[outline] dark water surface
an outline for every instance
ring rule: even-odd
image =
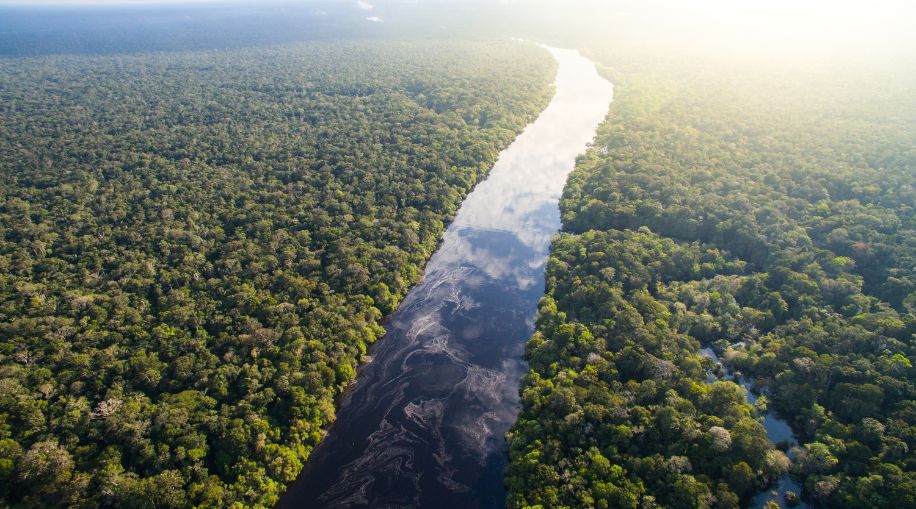
[[[541,115],[501,154],[489,176],[466,199],[426,269],[424,280],[412,290],[387,326],[387,333],[373,351],[373,360],[360,371],[356,384],[342,400],[336,422],[279,504],[282,508],[341,507],[418,507],[451,508],[498,507],[504,506],[503,470],[507,462],[504,435],[515,421],[519,408],[518,386],[526,367],[522,359],[525,342],[532,333],[537,303],[544,291],[544,267],[552,236],[560,226],[558,199],[577,155],[584,152],[600,122],[605,118],[613,93],[612,84],[599,76],[593,64],[575,51],[547,48],[559,63],[555,97]]]
[[[768,489],[761,492],[754,496],[747,509],[765,509],[769,501],[775,501],[781,509],[792,507],[798,509],[808,509],[810,505],[799,500],[796,505],[791,506],[786,498],[788,491],[800,496],[803,488],[786,472]],[[762,412],[763,424],[769,440],[776,444],[783,442],[791,447],[798,445],[796,438],[787,421],[770,411]],[[700,350],[700,355],[712,358],[717,364],[723,365],[726,379],[736,382],[746,389],[747,402],[754,405],[760,397],[754,393],[754,386],[752,381],[742,378],[736,378],[728,368],[721,361],[717,354],[710,348],[704,348]],[[710,381],[716,380],[716,376],[712,376]],[[790,450],[788,456],[794,460]]]

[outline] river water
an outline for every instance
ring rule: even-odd
[[[546,48],[558,62],[555,97],[538,118],[500,155],[489,176],[464,201],[441,246],[428,263],[423,281],[411,291],[387,325],[387,332],[341,402],[336,421],[280,502],[280,508],[341,507],[433,507],[438,508],[504,507],[503,471],[507,461],[504,436],[520,412],[518,386],[526,367],[522,359],[525,343],[533,331],[537,303],[544,291],[544,267],[552,237],[560,226],[558,200],[577,155],[584,152],[609,109],[614,87],[597,73],[595,65],[573,50]]]
[[[754,496],[750,502],[747,509],[765,509],[769,501],[775,501],[781,509],[792,507],[799,509],[809,509],[809,504],[798,500],[795,505],[791,505],[787,499],[787,493],[791,492],[800,497],[803,488],[787,472],[775,480],[772,486]],[[763,411],[762,415],[763,419],[762,423],[767,434],[768,439],[775,444],[783,443],[790,447],[798,445],[795,435],[787,421],[779,417],[771,411]],[[725,372],[725,379],[734,381],[746,389],[747,402],[754,406],[759,398],[754,392],[754,386],[752,381],[742,378],[736,378],[731,372],[728,367],[723,364],[717,354],[710,348],[704,348],[700,350],[700,355],[710,357],[716,363],[722,366]],[[712,374],[709,381],[713,381],[717,378]],[[790,450],[789,457],[794,460]]]

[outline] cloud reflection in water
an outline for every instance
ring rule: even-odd
[[[525,368],[522,356],[544,285],[544,269],[550,241],[560,225],[557,203],[577,155],[585,151],[612,100],[612,85],[598,75],[594,65],[575,51],[547,48],[559,63],[556,96],[539,117],[503,152],[488,177],[466,199],[427,268],[423,282],[412,290],[387,326],[387,333],[373,352],[373,362],[360,371],[358,383],[342,401],[337,423],[311,457],[302,474],[281,501],[281,507],[499,507],[505,504],[502,480],[504,435],[515,420],[519,407],[518,385]]]

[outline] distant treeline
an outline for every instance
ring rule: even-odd
[[[835,508],[916,507],[916,211],[916,74],[900,68],[893,75],[853,76],[853,72],[779,74],[627,61],[610,52],[595,52],[616,87],[616,99],[593,147],[580,160],[564,192],[561,205],[564,233],[555,240],[547,272],[547,291],[527,355],[532,370],[522,383],[523,412],[510,436],[509,505],[513,507],[739,508],[787,469],[803,483],[805,499]],[[764,393],[754,408],[746,403],[744,389],[730,381],[708,381],[712,360],[697,355],[701,345],[716,348],[730,368],[752,379]],[[767,407],[788,419],[801,444],[787,455],[768,441],[757,416]]]
[[[273,5],[234,3],[175,5],[108,5],[0,6],[0,56],[33,56],[55,54],[82,54],[91,55],[141,53],[154,51],[183,52],[196,50],[242,48],[300,41],[338,39],[356,35],[370,36],[382,29],[367,21],[364,12],[354,4],[329,1],[313,2],[298,4],[277,2]]]
[[[422,274],[422,269],[464,196],[484,177],[499,153],[550,101],[555,64],[546,52],[532,46],[509,43],[309,43],[267,49],[107,57],[0,58],[0,507],[214,507],[271,506],[298,472],[334,416],[334,398],[353,379],[358,361],[383,331],[380,324]]]

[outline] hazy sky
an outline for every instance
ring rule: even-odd
[[[631,29],[645,32],[649,38],[679,40],[707,40],[714,42],[744,43],[762,47],[808,48],[814,50],[861,47],[916,47],[916,0],[471,0],[336,0],[337,4],[365,12],[374,22],[386,17],[385,6],[412,4],[427,6],[443,3],[490,3],[518,9],[528,14],[585,25],[626,18],[633,21]],[[253,6],[263,5],[266,10],[278,3],[312,3],[316,0],[275,0],[268,2],[255,2],[251,0],[0,0],[0,5],[189,5],[205,3],[246,3]]]
[[[134,4],[139,5],[148,5],[165,4],[176,5],[184,4],[189,5],[205,3],[228,3],[234,1],[238,2],[243,0],[0,0],[0,5],[130,5]]]

